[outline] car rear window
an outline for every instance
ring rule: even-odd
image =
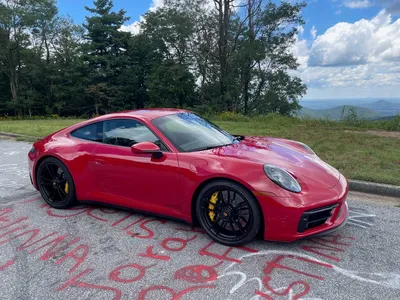
[[[82,139],[92,141],[99,142],[103,142],[103,122],[99,122],[82,127],[76,130],[71,133],[71,136]]]

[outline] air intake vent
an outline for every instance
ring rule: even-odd
[[[332,205],[304,212],[300,220],[298,227],[298,232],[301,233],[308,229],[314,228],[321,225],[325,224],[325,223],[332,215],[333,210],[339,205],[337,204],[333,205]]]

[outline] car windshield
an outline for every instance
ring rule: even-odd
[[[229,145],[236,142],[235,138],[227,132],[220,128],[216,125],[192,113],[181,113],[158,118],[152,121],[155,126],[168,138],[179,151],[184,152],[189,152],[206,150]]]

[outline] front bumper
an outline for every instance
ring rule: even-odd
[[[347,213],[345,219],[341,224],[336,227],[334,227],[325,231],[318,233],[315,234],[311,236],[306,236],[309,237],[317,237],[327,235],[335,232],[339,230],[346,225],[349,217],[348,209],[348,205],[346,201],[345,205],[347,209]]]
[[[326,190],[322,193],[311,194],[310,192],[302,195],[294,194],[292,198],[283,198],[277,197],[272,194],[258,193],[257,197],[263,211],[264,219],[264,239],[270,241],[290,242],[305,238],[329,233],[342,227],[346,223],[349,213],[349,209],[346,200],[349,188],[347,180],[342,176],[335,187]]]

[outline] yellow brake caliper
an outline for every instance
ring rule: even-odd
[[[66,182],[64,190],[66,194],[68,194],[69,188],[68,182]]]
[[[214,204],[209,204],[208,208],[210,209],[208,210],[214,210],[215,206],[213,206],[217,203],[218,197],[218,192],[216,192],[211,196],[210,201],[210,202]],[[215,220],[216,215],[215,213],[210,211],[209,214],[210,219],[213,223]]]

